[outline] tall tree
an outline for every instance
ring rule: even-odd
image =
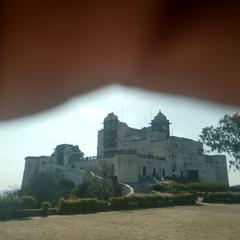
[[[112,179],[112,178],[114,175],[114,168],[113,164],[109,164],[109,163],[103,160],[101,160],[101,162],[100,160],[98,164],[93,170],[94,173],[95,171],[95,174],[104,178],[108,179]]]
[[[240,116],[237,112],[236,114],[230,115],[226,114],[224,117],[219,120],[218,125],[217,127],[212,126],[203,128],[201,134],[200,133],[200,138],[203,142],[205,144],[210,147],[212,151],[216,151],[220,153],[224,152],[229,154],[234,159],[229,161],[230,167],[232,167],[235,169],[240,170]]]
[[[67,179],[63,179],[65,178],[61,179],[60,179],[57,185],[59,194],[60,196],[65,198],[69,198],[71,194],[71,191],[74,189],[75,185],[71,180]]]
[[[52,203],[56,203],[58,196],[58,186],[56,180],[58,176],[55,173],[51,172],[41,172],[33,177],[30,184],[29,185],[25,190],[24,194],[30,195],[36,198],[38,201],[40,203],[44,201],[48,201]]]

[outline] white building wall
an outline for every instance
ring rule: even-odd
[[[43,172],[54,172],[58,174],[60,179],[61,178],[62,178],[71,180],[75,185],[79,185],[79,184],[83,183],[84,179],[84,178],[86,175],[86,171],[82,169],[77,168],[73,168],[59,165],[54,164],[50,164],[48,165],[44,165],[41,170]]]
[[[135,155],[117,155],[119,156],[115,156],[114,163],[114,167],[116,176],[117,176],[119,181],[124,182],[136,182],[140,179],[138,179],[139,171],[138,173],[139,166],[139,162]]]
[[[25,160],[25,166],[23,176],[22,184],[22,188],[27,186],[27,185],[31,180],[32,177],[40,171],[42,165],[47,164],[50,162],[50,157],[46,156],[41,156],[39,157],[26,157]]]
[[[156,131],[152,131],[151,127],[140,129],[129,128],[126,124],[118,121],[117,128],[117,133],[116,146],[109,155],[110,156],[116,154],[112,157],[103,159],[110,164],[114,164],[115,175],[117,175],[120,181],[130,182],[138,181],[142,173],[143,166],[145,166],[147,175],[152,177],[153,167],[160,178],[163,176],[163,169],[166,177],[180,176],[187,177],[190,170],[197,170],[198,172],[200,181],[220,181],[228,184],[228,178],[226,161],[226,157],[218,155],[210,156],[203,154],[203,144],[199,142],[190,139],[172,136],[166,139],[162,132]],[[56,155],[53,154],[52,157],[26,158],[25,170],[23,180],[23,185],[28,182],[32,175],[42,167],[44,161],[51,161],[56,164]],[[93,160],[74,162],[73,164],[75,168],[86,168],[97,165],[103,156],[104,150],[104,128],[98,132],[98,143],[97,154],[100,158]],[[69,157],[72,152],[72,145],[65,144],[64,157],[64,164],[67,168]],[[166,160],[164,161],[154,160],[152,156],[157,156]],[[116,119],[117,117],[113,113],[108,116]],[[125,154],[120,151],[125,149]],[[142,158],[144,154],[147,158]],[[69,171],[72,172],[71,168]],[[152,155],[148,157],[147,155]]]
[[[220,182],[227,183],[225,184],[229,185],[228,173],[227,166],[226,156],[222,155],[214,155],[210,157],[213,159],[213,160],[215,164],[216,168],[216,180]]]

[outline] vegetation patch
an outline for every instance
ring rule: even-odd
[[[171,196],[148,195],[135,195],[128,197],[114,197],[109,200],[110,209],[116,210],[127,209],[152,208],[155,207],[176,206],[179,205],[192,205],[196,203],[197,198],[195,194],[186,193],[188,194],[182,194]]]
[[[62,214],[70,214],[87,213],[91,213],[95,212],[104,211],[108,210],[108,201],[98,200],[94,198],[84,198],[82,199],[72,200],[68,200],[60,199],[59,204],[59,213]]]
[[[210,193],[205,196],[204,195],[203,202],[210,203],[225,203],[229,204],[240,203],[240,193],[232,193],[226,192],[228,193]]]
[[[17,198],[13,199],[1,198],[0,205],[0,219],[13,218],[29,217],[38,216],[45,216],[49,214],[71,214],[92,213],[113,210],[136,209],[152,208],[159,207],[171,206],[188,205],[194,205],[197,199],[195,194],[186,193],[184,194],[178,194],[171,196],[149,195],[135,195],[127,197],[111,197],[108,201],[104,200],[99,200],[95,198],[68,199],[67,200],[60,198],[58,208],[50,208],[51,204],[48,202],[42,202],[42,209],[21,209],[19,203],[20,202]]]
[[[237,185],[229,187],[229,191],[234,192],[239,192],[240,194],[240,185]]]
[[[179,183],[171,182],[173,183],[165,184],[154,184],[153,186],[153,190],[163,192],[177,193],[182,192],[190,192],[194,193],[203,192],[205,193],[210,192],[225,192],[229,190],[228,186],[222,183],[210,182],[198,182],[188,183],[182,184],[184,183]]]

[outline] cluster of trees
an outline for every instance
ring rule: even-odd
[[[75,185],[73,182],[67,179],[63,179],[55,180],[58,179],[58,175],[56,173],[48,172],[43,172],[38,174],[33,177],[30,184],[25,188],[20,191],[20,195],[25,195],[32,196],[37,199],[39,203],[46,201],[50,202],[54,204],[58,202],[59,197],[69,198],[71,194],[72,189],[74,189]]]
[[[99,166],[95,168],[91,169],[94,173],[93,175],[89,174],[84,180],[82,184],[76,186],[72,181],[68,179],[62,178],[55,172],[43,172],[38,174],[33,177],[29,185],[25,188],[19,191],[18,195],[21,196],[25,195],[34,197],[40,205],[43,202],[47,201],[55,205],[58,203],[58,199],[62,197],[66,199],[73,198],[96,198],[102,200],[107,200],[113,196],[120,196],[122,193],[121,187],[114,175],[113,167],[105,162],[100,162]]]
[[[107,200],[111,197],[116,196],[121,196],[122,192],[121,186],[119,185],[117,181],[112,180],[108,179],[101,179],[94,177],[91,176],[85,181],[80,185],[77,186],[74,190],[74,195],[78,198],[96,198],[100,200]]]
[[[203,128],[201,133],[200,136],[200,140],[209,147],[210,147],[212,151],[216,151],[220,153],[226,153],[230,155],[233,159],[229,161],[229,165],[231,169],[232,166],[235,170],[240,170],[240,116],[238,113],[231,115],[226,114],[223,118],[220,119],[217,127],[211,126]]]
[[[199,182],[185,183],[169,182],[171,183],[163,184],[157,183],[152,186],[153,190],[163,192],[177,193],[182,192],[195,192],[193,193],[202,192],[226,192],[231,190],[226,184],[214,182]]]

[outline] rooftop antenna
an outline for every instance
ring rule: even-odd
[[[171,130],[171,136],[174,136],[174,130],[172,126],[174,125],[172,123],[170,128]]]
[[[118,117],[119,113],[121,114],[121,110],[117,109],[117,112],[116,113]]]
[[[144,124],[144,116],[145,115],[141,114],[141,124],[140,128],[142,128]]]
[[[116,106],[111,106],[111,112],[113,112],[114,114]]]
[[[138,130],[140,127],[140,115],[138,113]]]
[[[123,114],[123,104],[122,107],[122,120],[124,123]]]
[[[143,115],[144,125],[144,127],[147,126],[147,119],[146,115]]]

